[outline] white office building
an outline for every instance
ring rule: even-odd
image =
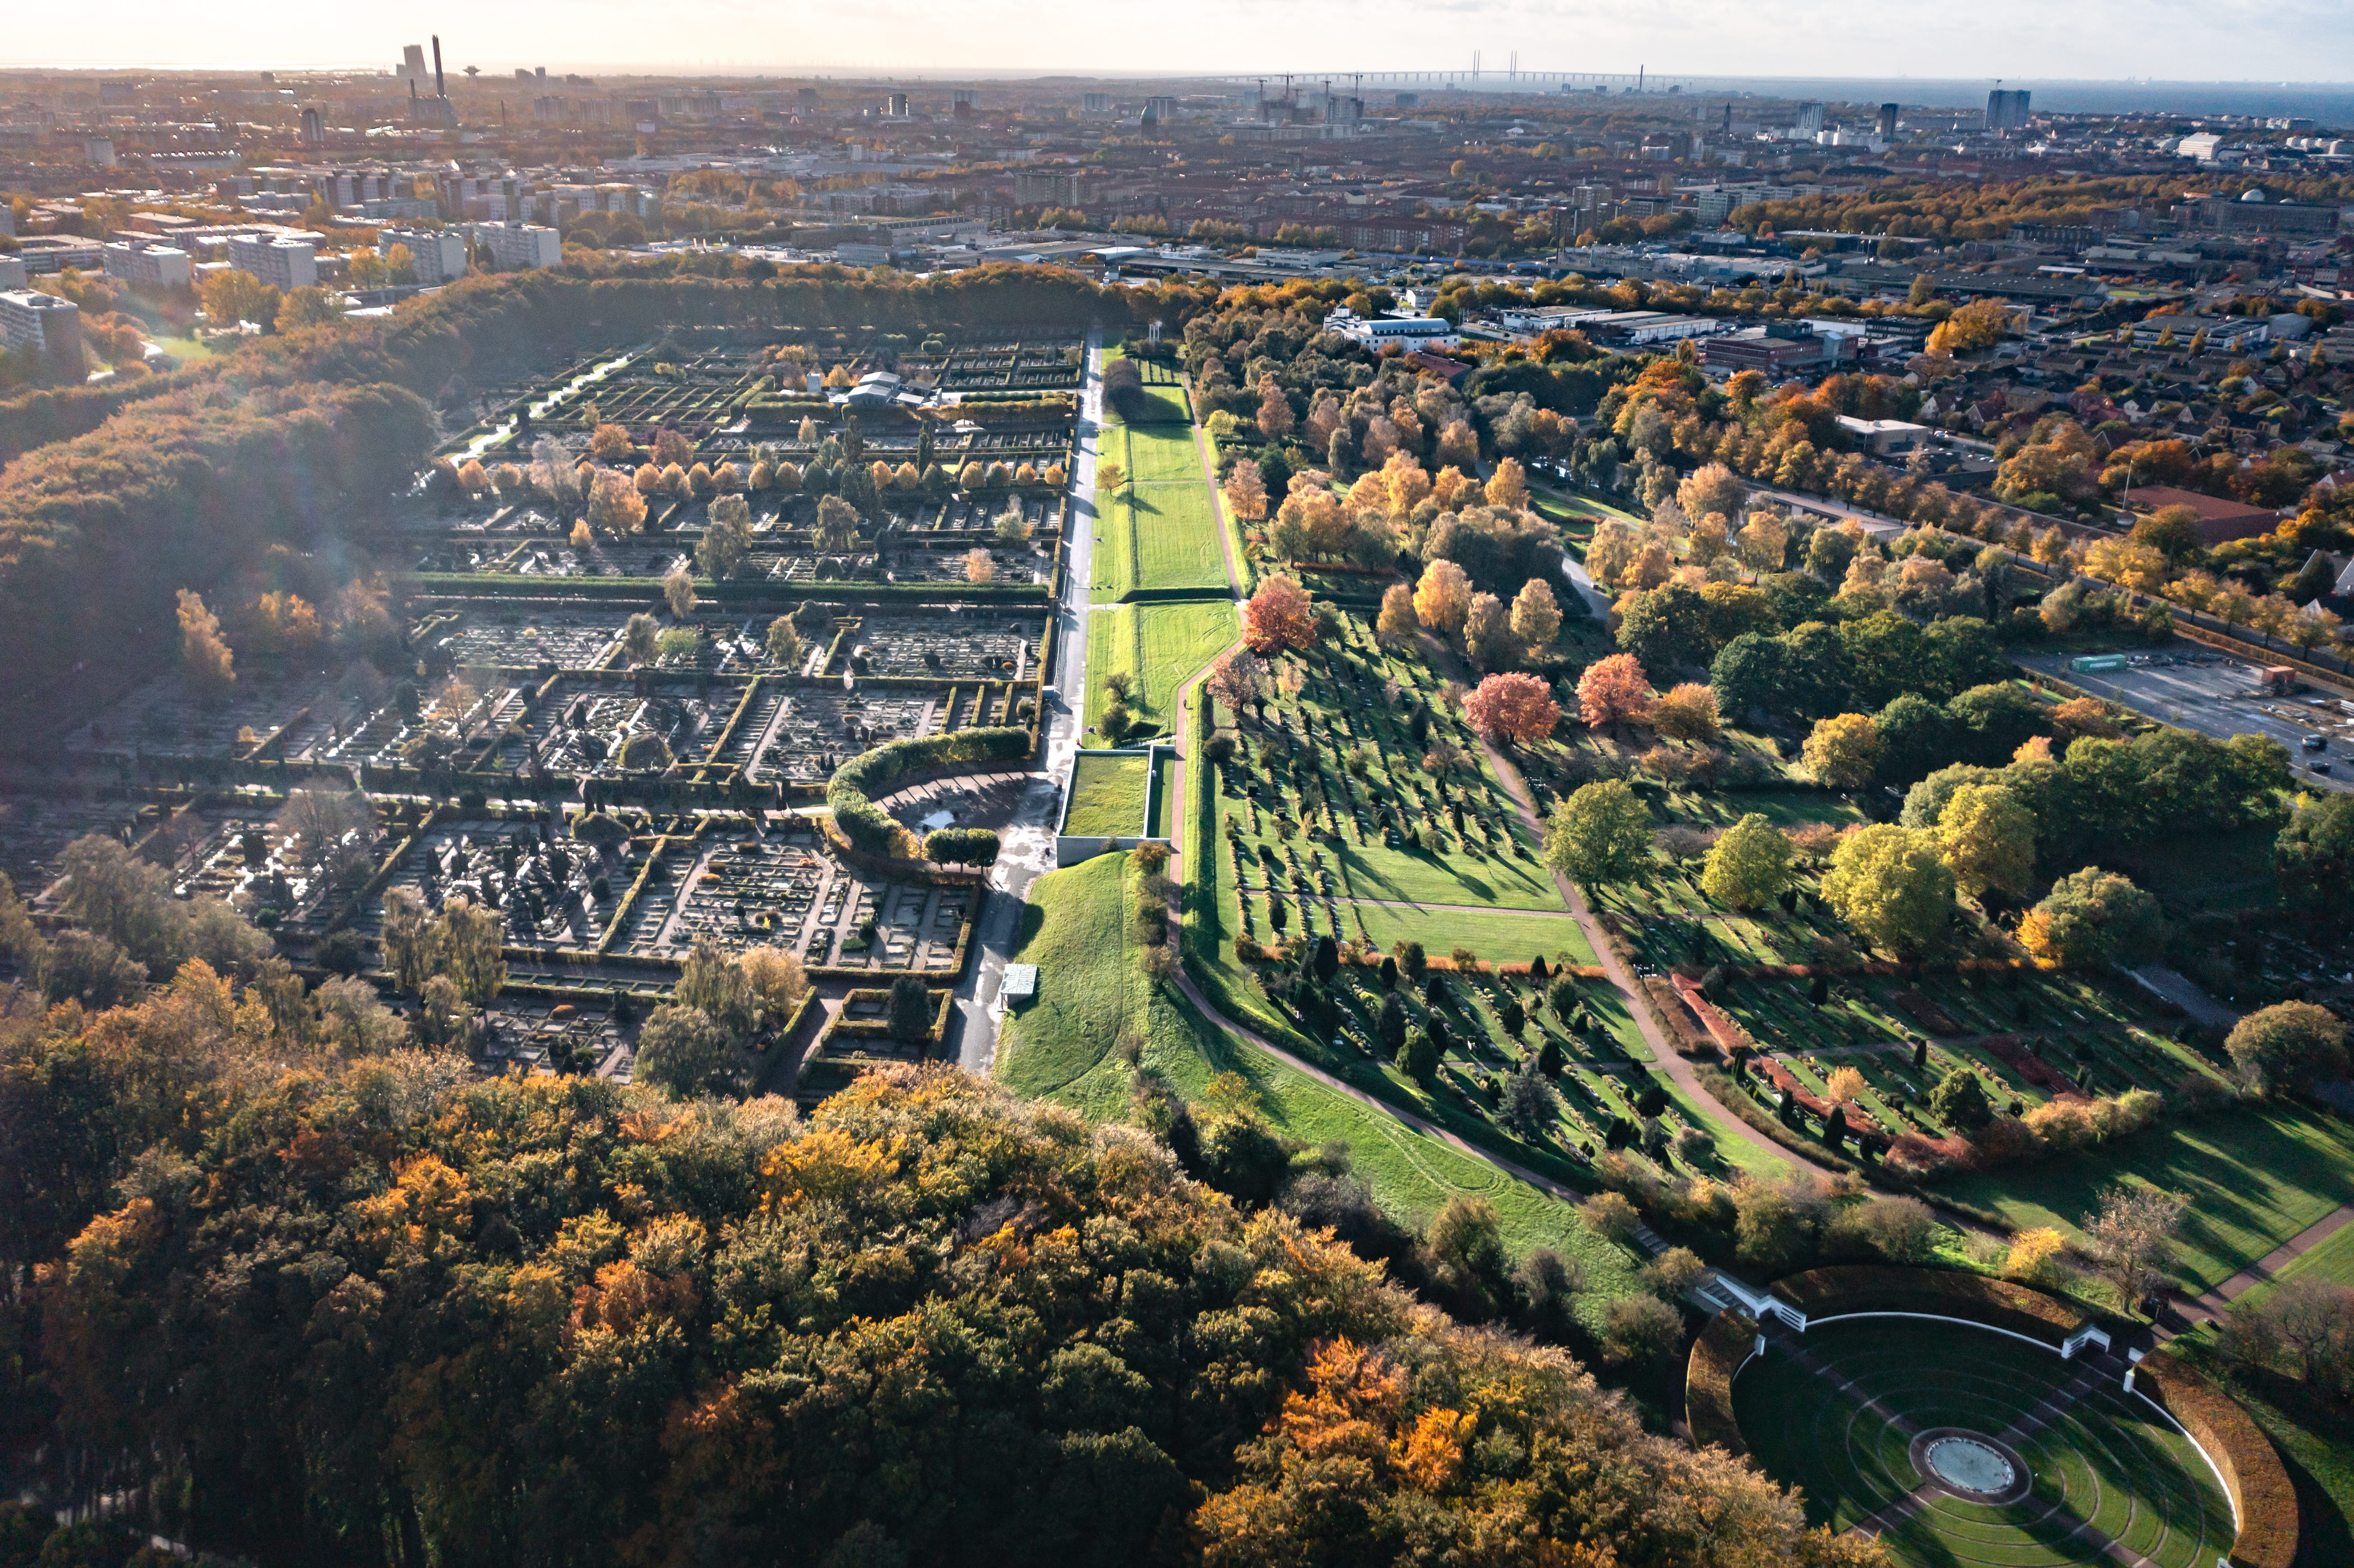
[[[1384,316],[1365,319],[1344,308],[1333,311],[1323,322],[1324,328],[1375,350],[1393,344],[1408,350],[1452,348],[1458,342],[1456,325],[1442,318]]]
[[[316,285],[318,277],[314,243],[279,237],[230,237],[226,245],[230,265],[285,291]]]
[[[141,289],[156,290],[190,286],[193,280],[192,260],[186,251],[171,246],[143,246],[127,243],[109,243],[102,246],[104,269],[108,276]]]
[[[0,290],[22,291],[27,287],[29,275],[23,260],[16,256],[0,255]]]
[[[378,254],[387,254],[396,246],[405,247],[411,254],[414,282],[420,284],[440,284],[462,276],[467,267],[467,247],[461,235],[451,229],[426,230],[379,229],[377,240]]]

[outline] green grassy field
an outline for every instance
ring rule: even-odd
[[[1109,700],[1101,677],[1117,671],[1127,672],[1138,683],[1129,704],[1131,711],[1164,735],[1174,723],[1178,692],[1239,635],[1239,611],[1230,600],[1207,600],[1125,605],[1094,610],[1090,615],[1087,666],[1090,683],[1084,707],[1085,722],[1091,731]],[[1100,736],[1089,736],[1087,745],[1103,745]]]
[[[1357,898],[1432,905],[1469,905],[1508,909],[1560,911],[1566,909],[1557,887],[1537,862],[1511,856],[1491,855],[1477,858],[1459,853],[1445,854],[1411,848],[1391,849],[1379,842],[1338,844],[1333,853],[1351,895]],[[1528,836],[1516,821],[1512,822],[1514,839],[1526,842]]]
[[[2316,1278],[2335,1285],[2354,1287],[2354,1224],[2340,1229],[2299,1257],[2279,1277],[2283,1280],[2299,1277]]]
[[[1383,1208],[1409,1223],[1426,1220],[1457,1193],[1477,1193],[1495,1205],[1506,1246],[1517,1255],[1539,1245],[1553,1247],[1582,1267],[1586,1286],[1576,1308],[1588,1326],[1597,1326],[1609,1300],[1637,1289],[1635,1256],[1584,1228],[1573,1206],[1356,1100],[1224,1033],[1181,997],[1144,980],[1124,941],[1130,896],[1126,856],[1105,856],[1042,877],[1033,886],[1013,957],[1040,966],[1039,998],[1004,1021],[995,1075],[1020,1094],[1052,1097],[1101,1120],[1119,1118],[1129,1107],[1130,1071],[1114,1049],[1124,1033],[1140,1039],[1140,1065],[1190,1098],[1201,1098],[1214,1073],[1233,1071],[1247,1080],[1277,1130],[1309,1146],[1342,1141]]]
[[[1483,961],[1522,963],[1542,954],[1551,965],[1557,959],[1579,967],[1599,962],[1579,925],[1566,914],[1556,916],[1497,910],[1420,910],[1353,901],[1341,904],[1345,922],[1361,931],[1379,949],[1389,952],[1398,941],[1419,941],[1429,953],[1446,955],[1458,946],[1470,948]]]
[[[2076,1223],[2097,1210],[2100,1191],[2115,1181],[2154,1185],[2190,1198],[2174,1273],[2193,1292],[2211,1288],[2354,1198],[2354,1132],[2290,1109],[2234,1112],[2188,1124],[2168,1124],[2104,1148],[2031,1166],[1973,1175],[1940,1189],[1954,1198],[1999,1211],[2013,1226],[2052,1225],[2075,1239]]]
[[[187,337],[152,337],[149,341],[184,365],[192,364],[215,356],[215,350],[208,344],[191,336]]]
[[[1963,1562],[2022,1565],[2090,1563],[2105,1560],[2076,1530],[2088,1523],[2159,1568],[2207,1568],[2230,1550],[2235,1534],[2230,1500],[2190,1441],[2146,1404],[2105,1385],[2089,1391],[2030,1436],[2016,1428],[2073,1371],[2052,1352],[1995,1334],[1935,1325],[1856,1323],[1810,1331],[1807,1348],[1849,1383],[1842,1388],[1786,1356],[1770,1355],[1744,1369],[1734,1383],[1734,1406],[1759,1465],[1774,1478],[1803,1489],[1809,1518],[1840,1531],[1865,1521],[1919,1485],[1924,1478],[1907,1455],[1911,1433],[1946,1426],[2009,1436],[2034,1478],[2031,1495],[2008,1506],[1976,1504],[1944,1493],[1879,1537],[1896,1562],[1921,1568]]]
[[[1135,836],[1143,831],[1147,760],[1139,756],[1113,756],[1082,752],[1075,760],[1071,787],[1071,804],[1063,831],[1070,836]]]
[[[1119,464],[1128,477],[1117,492],[1097,492],[1096,543],[1092,562],[1091,590],[1099,603],[1122,599],[1140,590],[1197,589],[1211,593],[1228,588],[1215,503],[1204,481],[1191,426],[1108,429],[1104,433],[1103,458]]]

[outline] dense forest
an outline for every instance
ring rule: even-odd
[[[869,1076],[803,1120],[782,1100],[686,1104],[591,1078],[475,1080],[454,1054],[342,1049],[195,961],[143,1000],[101,1012],[17,1004],[0,1022],[0,1140],[7,1149],[7,1436],[54,1438],[85,1496],[146,1503],[153,1524],[205,1549],[269,1563],[1372,1563],[1479,1561],[1533,1564],[1873,1564],[1876,1546],[1805,1530],[1797,1503],[1742,1464],[1656,1436],[1563,1351],[1452,1322],[1333,1239],[1271,1205],[1250,1213],[1184,1174],[1165,1142],[1134,1127],[1097,1127],[942,1068]],[[35,1535],[22,1516],[0,1520],[0,1554]]]

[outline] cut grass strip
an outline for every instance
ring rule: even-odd
[[[1071,805],[1063,831],[1076,837],[1135,837],[1143,831],[1148,765],[1144,757],[1083,752],[1075,759],[1071,785]]]

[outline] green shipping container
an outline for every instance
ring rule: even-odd
[[[2114,654],[2081,656],[2071,660],[2070,669],[2075,673],[2089,673],[2124,670],[2127,667],[2127,656],[2121,654]]]

